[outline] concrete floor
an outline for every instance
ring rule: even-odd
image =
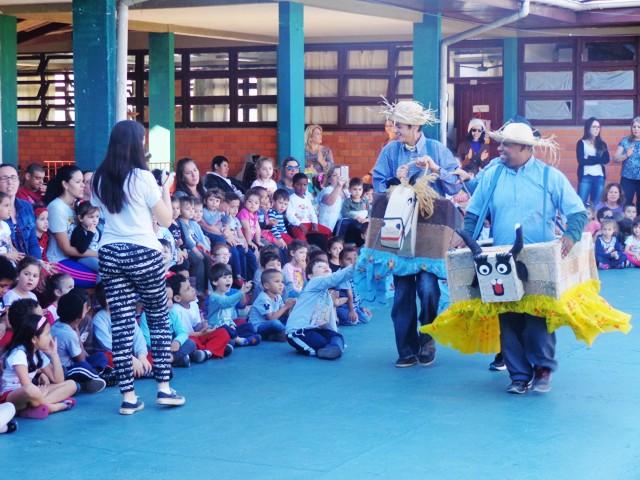
[[[110,388],[100,394],[79,396],[76,409],[42,420],[21,420],[18,433],[0,436],[0,478],[29,478],[34,475],[49,479],[123,478],[160,479],[431,479],[561,479],[640,480],[640,328],[633,329],[629,335],[613,333],[600,336],[591,348],[575,340],[571,331],[563,328],[558,335],[559,370],[553,377],[553,390],[545,395],[509,395],[503,391],[509,380],[506,372],[489,372],[490,355],[463,355],[442,346],[432,367],[394,368],[396,354],[389,308],[376,310],[372,324],[343,329],[348,346],[343,359],[331,362],[298,356],[289,345],[265,343],[255,348],[238,349],[227,359],[177,370],[173,386],[187,398],[187,406],[167,411],[154,405],[154,383],[148,380],[137,382],[137,390],[148,406],[131,417],[117,415],[120,398],[117,388]],[[612,304],[638,318],[640,270],[602,272],[603,295]]]

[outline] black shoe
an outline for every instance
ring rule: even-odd
[[[193,353],[189,355],[190,360],[196,363],[201,363],[207,360],[207,356],[204,350],[198,350]]]
[[[171,393],[167,393],[159,391],[157,395],[156,403],[160,405],[175,406],[181,406],[186,402],[185,398],[177,394],[175,390],[171,389]]]
[[[436,348],[434,342],[430,342],[430,343],[422,347],[422,349],[418,357],[418,361],[419,365],[424,366],[428,366],[435,362],[436,354]]]
[[[145,404],[138,398],[135,403],[125,402],[122,403],[120,408],[119,413],[123,415],[131,415],[143,409]]]
[[[328,345],[328,346],[318,349],[316,353],[316,356],[321,359],[333,360],[338,358],[342,356],[342,351],[340,347],[336,345]]]
[[[395,366],[399,368],[404,368],[413,366],[417,364],[418,363],[418,359],[415,355],[405,358],[400,358],[395,362]]]
[[[509,393],[518,394],[524,394],[529,389],[531,385],[531,381],[519,380],[515,380],[507,387],[506,391]]]
[[[503,356],[501,352],[500,352],[495,355],[494,362],[493,360],[490,364],[490,370],[497,371],[502,371],[506,369],[506,366],[504,362]]]
[[[81,382],[81,392],[86,393],[97,393],[103,390],[106,386],[106,382],[101,378],[94,378],[87,381]]]
[[[543,367],[534,367],[534,375],[532,391],[539,393],[545,393],[550,391],[551,387],[550,385],[551,371],[549,368]]]
[[[227,344],[225,347],[224,353],[224,357],[226,357],[232,354],[234,350],[234,348],[231,344]]]

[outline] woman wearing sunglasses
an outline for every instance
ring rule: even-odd
[[[489,160],[489,145],[485,143],[485,133],[484,124],[481,119],[473,118],[468,125],[468,134],[465,140],[461,142],[458,148],[458,154],[462,168],[472,163],[479,169],[485,167]]]
[[[287,190],[290,196],[294,194],[293,184],[292,180],[294,175],[300,172],[300,166],[298,162],[294,157],[288,157],[283,160],[280,175],[280,179],[277,183],[278,188],[282,188]]]

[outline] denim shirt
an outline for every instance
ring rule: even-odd
[[[15,198],[15,205],[17,225],[17,229],[11,218],[5,220],[11,229],[11,233],[12,241],[16,250],[41,260],[42,258],[42,252],[37,239],[35,217],[33,207],[27,202],[21,199]]]

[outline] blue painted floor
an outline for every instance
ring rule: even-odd
[[[465,356],[442,346],[432,367],[394,368],[396,354],[389,308],[376,310],[373,323],[343,330],[349,347],[342,359],[332,362],[298,356],[289,345],[266,343],[254,348],[239,349],[227,359],[177,370],[173,386],[187,397],[187,406],[167,411],[154,405],[154,381],[139,381],[136,388],[148,406],[131,417],[117,415],[120,398],[117,388],[110,388],[100,394],[79,396],[74,411],[53,415],[44,421],[21,420],[18,433],[0,436],[0,479],[27,478],[33,475],[49,479],[125,478],[156,479],[448,479],[591,479],[640,480],[640,327],[627,334],[613,333],[600,336],[591,348],[575,340],[571,331],[563,328],[558,334],[558,367],[550,394],[509,395],[503,391],[509,380],[506,372],[489,372],[490,355]],[[602,272],[603,294],[614,306],[638,318],[640,270]]]

